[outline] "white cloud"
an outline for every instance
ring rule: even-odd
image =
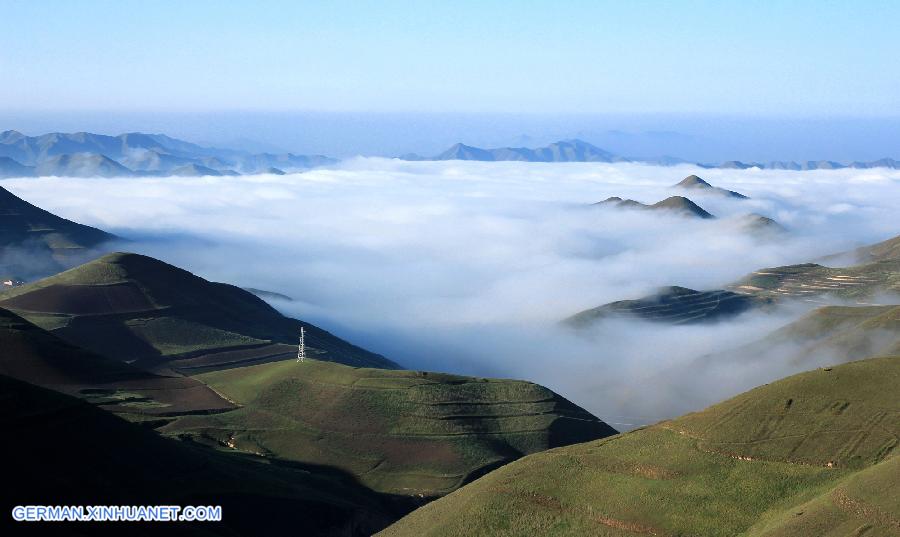
[[[664,284],[716,289],[759,267],[801,262],[896,235],[896,207],[900,205],[900,172],[880,170],[786,171],[762,170],[701,170],[690,167],[657,167],[628,164],[565,164],[446,162],[406,162],[384,159],[353,159],[335,168],[281,176],[87,179],[47,178],[5,180],[2,185],[28,201],[68,218],[106,229],[136,241],[126,248],[158,257],[211,279],[280,292],[296,298],[297,302],[278,304],[286,313],[316,322],[411,367],[524,378],[549,385],[601,416],[622,416],[639,409],[623,391],[643,390],[647,372],[753,338],[797,315],[751,316],[710,328],[674,328],[643,324],[606,327],[603,337],[590,343],[558,328],[557,321],[580,310],[615,300],[638,297]],[[712,183],[753,196],[748,202],[693,192],[684,194],[724,220],[701,221],[674,216],[592,207],[588,205],[614,195],[650,203],[678,193],[669,187],[692,172]],[[747,234],[727,219],[753,211],[772,217],[792,230],[786,237],[769,242]],[[754,375],[739,374],[729,383],[717,380],[716,398],[790,372],[790,367],[772,367]],[[653,406],[658,418],[712,399],[687,397]]]

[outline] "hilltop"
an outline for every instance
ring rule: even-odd
[[[728,197],[739,199],[749,199],[748,197],[737,192],[713,186],[698,176],[696,175],[690,175],[672,187],[677,188],[691,190],[695,190],[712,193]]]
[[[301,325],[306,328],[309,351],[315,358],[357,365],[394,368],[398,365],[383,357],[353,345],[313,325],[285,317],[252,293],[231,285],[207,281],[184,270],[146,256],[127,253],[114,253],[45,279],[0,293],[0,307],[11,310],[72,344],[108,357],[130,362],[144,369],[162,372],[191,372],[291,358],[296,355],[296,344]]]
[[[623,199],[619,197],[611,197],[594,204],[596,206],[612,206],[618,208],[668,211],[685,216],[695,217],[703,219],[711,219],[715,218],[712,214],[708,212],[688,198],[680,196],[672,196],[656,203],[648,205],[631,199]]]
[[[552,450],[522,458],[408,515],[380,534],[385,536],[470,535],[697,535],[707,536],[844,535],[861,528],[874,535],[897,535],[900,516],[897,446],[900,433],[900,403],[894,390],[900,379],[900,357],[882,357],[807,372],[765,385],[696,413],[601,440]]]
[[[8,513],[17,505],[222,505],[222,522],[193,525],[157,523],[153,526],[129,522],[128,532],[135,535],[156,534],[162,530],[157,524],[165,524],[164,533],[175,535],[255,536],[262,534],[344,535],[351,536],[371,535],[397,516],[387,499],[375,494],[337,470],[308,464],[280,464],[272,460],[267,464],[236,454],[218,452],[188,443],[165,438],[144,427],[125,421],[83,401],[0,375],[0,422],[7,439],[2,450],[6,465],[1,507]],[[8,515],[3,523],[8,534],[65,535],[121,535],[122,525],[81,523],[27,524],[13,523]]]
[[[183,417],[161,429],[163,433],[268,457],[333,466],[356,476],[364,484],[378,491],[408,497],[431,497],[443,495],[496,467],[527,454],[559,446],[606,437],[616,431],[583,409],[542,386],[522,381],[476,378],[437,373],[348,367],[339,364],[309,360],[303,363],[284,361],[202,374],[196,377],[242,407],[237,410],[216,415]]]
[[[735,316],[761,305],[766,302],[754,298],[723,290],[699,291],[677,286],[663,287],[655,294],[638,299],[617,301],[577,313],[564,321],[573,327],[582,328],[603,319],[613,317],[637,319],[675,324],[689,324],[714,321]]]

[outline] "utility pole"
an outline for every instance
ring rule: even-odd
[[[300,338],[298,346],[297,362],[304,362],[305,358],[305,328],[301,326],[300,333]]]

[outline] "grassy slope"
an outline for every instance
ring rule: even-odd
[[[770,334],[760,341],[749,345],[746,349],[756,353],[771,353],[782,347],[789,347],[791,359],[800,362],[806,358],[828,353],[841,361],[853,356],[900,355],[900,305],[884,306],[827,306],[818,308],[801,318]]]
[[[543,387],[523,381],[477,379],[444,374],[355,368],[307,359],[303,364],[295,361],[277,362],[204,374],[197,377],[244,408],[224,414],[185,417],[162,429],[167,434],[192,436],[225,445],[231,443],[236,449],[285,459],[333,465],[354,474],[369,487],[394,494],[431,496],[445,494],[480,472],[532,452],[556,446],[599,438],[616,432],[579,407]]]
[[[753,529],[755,535],[789,535],[794,513],[805,509],[804,527],[813,527],[832,517],[852,527],[862,513],[880,513],[859,523],[874,525],[872,535],[896,535],[899,512],[897,488],[900,477],[894,455],[900,434],[900,401],[896,395],[900,379],[900,357],[870,359],[798,375],[761,387],[697,413],[603,440],[547,451],[518,460],[431,504],[422,507],[384,531],[382,535],[650,535],[735,536]],[[865,485],[879,483],[876,490]]]
[[[0,246],[4,247],[23,243],[40,244],[52,250],[64,250],[89,248],[116,237],[101,230],[64,219],[22,200],[0,186]]]
[[[668,287],[653,295],[638,299],[617,301],[580,312],[563,321],[576,328],[586,327],[605,318],[614,317],[633,318],[675,324],[685,324],[712,321],[737,315],[757,306],[762,305],[765,301],[744,295],[721,290],[709,291],[697,291],[681,287]]]
[[[7,463],[1,495],[3,512],[9,513],[13,505],[223,505],[223,522],[187,525],[167,524],[151,528],[129,523],[127,534],[254,535],[298,534],[309,535],[368,535],[384,525],[390,513],[381,500],[347,476],[333,469],[313,467],[284,467],[258,462],[237,454],[224,453],[165,438],[69,396],[0,376],[0,424],[5,434],[1,455]],[[35,534],[122,535],[123,527],[118,524],[95,525],[17,525],[6,535]],[[8,514],[2,524],[12,524]]]
[[[232,409],[233,405],[223,399],[204,384],[194,379],[182,377],[176,378],[154,375],[117,360],[107,358],[73,346],[7,310],[0,309],[0,374],[70,394],[85,397],[109,410],[122,413],[160,415],[189,412]]]
[[[146,256],[118,253],[109,255],[57,275],[0,293],[0,306],[10,309],[76,345],[110,357],[132,361],[150,369],[162,365],[179,369],[214,368],[249,359],[263,360],[289,357],[293,354],[301,322],[285,317],[253,294],[231,285],[209,282],[186,271]],[[303,323],[307,330],[309,352],[318,358],[374,367],[397,367],[385,358],[355,346],[313,325]],[[224,351],[236,351],[230,355],[214,356]],[[255,350],[264,347],[268,351],[260,353]]]
[[[879,292],[900,292],[900,260],[888,259],[845,268],[834,268],[816,264],[804,264],[762,269],[754,272],[730,287],[737,292],[768,298],[797,298],[815,302],[821,295],[828,295],[864,303]]]

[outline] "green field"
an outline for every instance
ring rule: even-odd
[[[416,535],[659,535],[664,536],[811,535],[810,528],[827,528],[831,535],[900,535],[900,474],[895,454],[900,436],[900,357],[874,358],[796,375],[758,388],[697,413],[602,440],[552,450],[522,458],[410,514],[380,534],[387,536]]]
[[[308,465],[281,465],[236,453],[224,453],[187,443],[164,438],[145,428],[128,422],[80,400],[0,375],[0,422],[6,438],[2,451],[6,464],[0,502],[7,517],[15,505],[222,505],[222,523],[182,524],[156,523],[155,528],[135,523],[122,524],[58,523],[11,527],[7,535],[145,535],[152,534],[209,536],[264,535],[320,535],[367,536],[398,516],[389,502],[357,483],[353,477],[331,468]]]
[[[351,344],[313,325],[285,317],[257,296],[235,286],[207,281],[186,271],[146,256],[116,252],[48,278],[0,292],[0,307],[8,309],[77,346],[111,358],[131,362],[144,369],[169,374],[173,372],[194,372],[290,358],[295,355],[300,326],[306,327],[308,352],[317,358],[361,366],[395,368],[396,364],[386,358]]]
[[[349,367],[333,363],[308,360],[302,363],[285,361],[214,372],[195,376],[242,408],[227,413],[204,416],[185,416],[161,429],[165,434],[191,438],[229,449],[276,458],[334,466],[355,475],[365,485],[381,492],[407,496],[431,497],[446,494],[485,471],[527,454],[558,446],[612,435],[615,431],[584,410],[547,389],[529,382],[465,377],[444,374]]]

